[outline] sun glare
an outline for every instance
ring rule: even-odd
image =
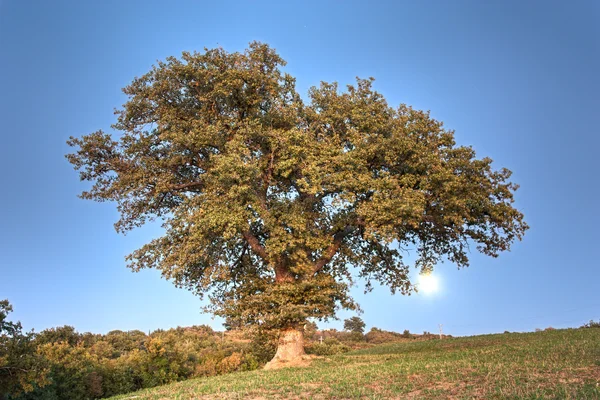
[[[431,274],[424,274],[420,275],[419,274],[418,290],[423,293],[427,294],[431,294],[438,291],[439,283],[437,277]]]

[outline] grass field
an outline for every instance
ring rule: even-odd
[[[285,369],[274,371],[254,371],[186,381],[115,397],[112,400],[187,399],[378,399],[398,398],[421,399],[600,399],[600,329],[571,329],[529,333],[500,334],[383,345],[342,355],[314,360],[310,367]]]

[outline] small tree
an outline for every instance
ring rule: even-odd
[[[359,317],[355,316],[348,319],[344,320],[344,329],[351,332],[361,334],[361,336],[364,332],[365,324],[363,320]]]
[[[163,219],[164,233],[128,256],[130,269],[156,268],[167,278],[199,295],[210,295],[210,312],[264,329],[280,330],[280,342],[274,360],[287,360],[304,355],[302,326],[309,317],[323,320],[334,316],[337,308],[356,309],[348,290],[355,276],[365,279],[367,291],[375,281],[408,295],[414,289],[401,250],[407,244],[417,249],[416,267],[427,272],[444,258],[463,267],[468,265],[467,251],[471,242],[483,253],[495,257],[528,229],[521,213],[512,207],[514,186],[509,169],[493,170],[491,158],[476,159],[474,149],[455,145],[453,134],[427,113],[402,105],[393,109],[372,86],[372,79],[361,80],[341,93],[336,83],[324,83],[310,90],[307,104],[295,90],[295,79],[281,70],[285,60],[265,44],[254,43],[243,53],[229,53],[221,49],[167,58],[123,90],[129,98],[117,115],[114,137],[101,131],[67,141],[76,151],[66,157],[92,186],[80,196],[85,199],[117,202],[121,217],[114,227],[123,233],[156,218]]]

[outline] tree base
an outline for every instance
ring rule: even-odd
[[[319,358],[318,356],[312,355],[304,355],[288,361],[276,360],[274,359],[268,362],[263,368],[265,370],[273,370],[285,368],[298,367],[306,367],[310,365],[313,359]]]
[[[304,348],[304,341],[303,332],[301,329],[293,328],[287,328],[281,330],[276,353],[272,360],[265,365],[264,370],[275,369],[286,367],[301,366],[308,365],[313,357],[306,355]]]

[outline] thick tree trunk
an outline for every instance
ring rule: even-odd
[[[281,329],[276,354],[270,362],[266,364],[265,369],[272,369],[281,367],[287,365],[292,364],[296,361],[304,360],[306,354],[304,350],[304,334],[302,328],[290,327]]]

